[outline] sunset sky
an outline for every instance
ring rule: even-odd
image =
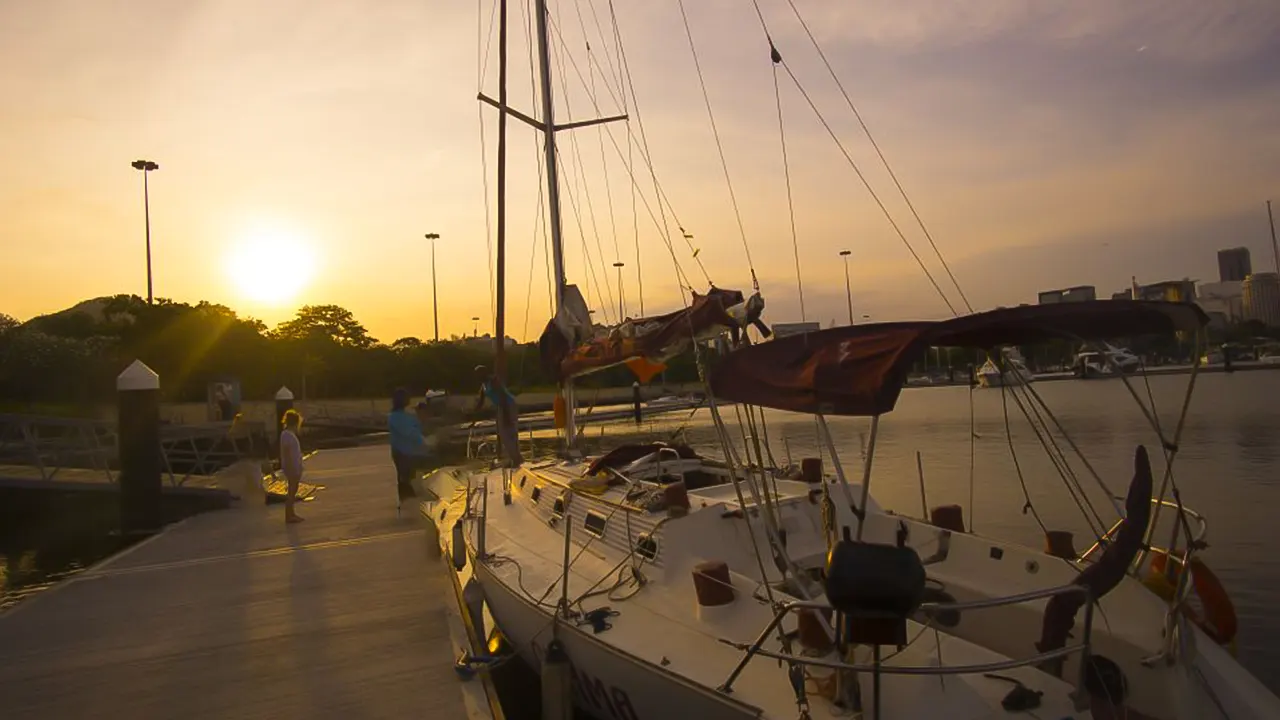
[[[307,302],[347,306],[381,340],[431,335],[430,251],[423,233],[437,232],[441,336],[490,327],[491,303],[484,180],[494,209],[496,111],[475,101],[482,48],[491,42],[482,85],[497,96],[496,34],[487,32],[494,2],[307,0],[0,0],[0,311],[24,319],[100,295],[146,292],[141,174],[128,164],[142,157],[160,164],[150,181],[156,295],[189,302],[210,299],[275,325]],[[1178,278],[1216,279],[1216,249],[1249,246],[1256,271],[1274,269],[1264,201],[1280,201],[1280,2],[1255,1],[795,0],[975,308],[1034,301],[1037,290],[1088,283],[1107,294],[1128,284]],[[677,0],[613,3],[657,179],[717,286],[749,290],[753,263],[773,322],[800,320],[771,64],[760,21],[750,0],[684,0],[745,230],[735,219]],[[779,72],[807,318],[824,323],[847,318],[840,250],[849,249],[855,312],[879,320],[943,316],[949,313],[789,77]],[[625,262],[623,288],[628,314],[637,313],[636,232],[647,313],[680,307],[672,260],[644,204],[656,209],[652,179],[633,148],[639,218],[631,218],[632,188],[621,155],[641,127],[631,106],[632,121],[560,135],[567,272],[601,316],[617,316],[616,260]],[[551,0],[559,122],[620,113],[619,57],[607,0]],[[549,314],[547,266],[537,220],[539,146],[533,129],[509,122],[508,330],[519,339],[535,336]],[[946,276],[785,0],[758,0],[783,56],[939,282]],[[535,116],[524,0],[510,0],[510,104]],[[706,283],[676,232],[676,257],[697,286]]]

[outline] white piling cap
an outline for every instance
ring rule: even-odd
[[[158,374],[140,360],[136,360],[117,376],[117,391],[125,391],[157,390],[160,386]]]
[[[275,400],[294,400],[294,394],[286,386],[282,386],[275,395]]]

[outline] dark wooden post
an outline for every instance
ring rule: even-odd
[[[633,395],[634,417],[636,425],[640,425],[642,421],[642,411],[641,388],[639,382],[633,382]]]
[[[162,490],[162,465],[159,414],[159,376],[141,361],[136,361],[117,377],[118,403],[118,451],[120,466],[119,484],[120,494],[120,528],[122,534],[149,534],[160,530],[163,525]]]

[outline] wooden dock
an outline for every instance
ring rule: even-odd
[[[407,507],[397,519],[394,473],[386,446],[320,452],[308,460],[306,481],[325,486],[314,501],[298,505],[306,522],[285,526],[282,506],[245,502],[234,508],[195,516],[0,614],[0,705],[4,719],[71,717],[192,718],[490,718],[502,716],[486,675],[462,682],[452,668],[466,641],[449,566],[427,555],[427,540],[415,508]]]

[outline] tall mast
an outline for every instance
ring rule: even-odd
[[[499,102],[497,156],[497,209],[496,226],[497,242],[496,263],[497,267],[495,329],[495,351],[494,374],[502,385],[506,387],[505,309],[505,240],[506,222],[505,201],[506,177],[507,63],[507,0],[500,0],[499,7]]]
[[[1270,226],[1271,238],[1273,249],[1273,254],[1275,265],[1275,272],[1280,275],[1280,246],[1277,245],[1277,238],[1275,225],[1271,207],[1271,199],[1266,202]]]
[[[548,35],[546,0],[535,0],[542,109],[542,121],[545,138],[544,145],[548,204],[554,267],[556,309],[557,315],[564,305],[565,277],[555,135],[556,131],[554,111],[551,64]],[[576,439],[576,429],[572,380],[566,379],[563,385],[564,397],[567,409],[566,440],[571,447]]]

